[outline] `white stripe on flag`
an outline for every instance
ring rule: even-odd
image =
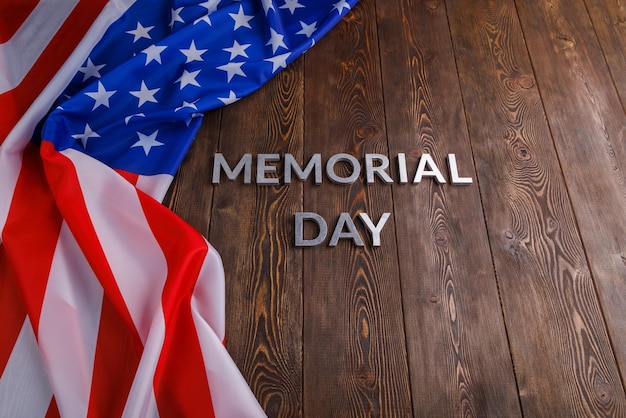
[[[143,344],[147,341],[152,321],[158,314],[162,316],[161,298],[168,268],[160,246],[154,236],[141,206],[135,187],[126,181],[107,166],[80,152],[72,149],[68,149],[61,152],[72,161],[76,169],[84,200],[98,238],[121,293]]]
[[[5,43],[0,45],[0,85],[0,94],[10,90],[19,85],[35,63],[50,41],[57,32],[76,5],[79,0],[41,0],[11,39]]]
[[[168,174],[158,174],[156,175],[152,175],[146,176],[142,175],[138,176],[136,187],[156,200],[162,202],[174,177]]]
[[[0,378],[0,417],[44,417],[52,399],[52,392],[39,351],[30,321],[26,318],[4,372]]]
[[[42,309],[38,333],[40,345],[61,416],[87,416],[91,385],[103,294],[103,290],[74,238],[65,223],[62,224],[51,268]]]
[[[223,341],[225,337],[225,285],[223,264],[219,253],[207,242],[209,249],[205,259],[193,292],[192,299],[192,310],[197,312],[208,323],[219,339]]]
[[[46,87],[11,131],[0,147],[0,232],[4,229],[15,186],[21,165],[21,157],[24,146],[30,139],[36,125],[46,114],[52,104],[71,80],[94,46],[100,39],[110,24],[117,20],[136,0],[117,0],[109,2],[72,54],[59,71]],[[0,53],[0,63],[4,60],[2,53]],[[0,77],[4,70],[0,69]],[[32,30],[39,30],[35,26]],[[0,233],[0,244],[2,239]]]
[[[128,396],[122,417],[124,418],[147,417],[158,417],[156,398],[155,398],[153,382],[158,361],[160,357],[165,335],[165,323],[162,311],[155,317],[143,351],[131,389]]]
[[[213,407],[216,417],[234,417],[241,418],[266,416],[236,365],[219,338],[196,309],[192,309],[192,315],[199,339],[213,403]]]

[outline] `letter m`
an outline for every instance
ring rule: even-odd
[[[213,184],[219,184],[221,171],[222,169],[230,180],[235,180],[238,175],[244,170],[244,184],[250,184],[251,180],[251,172],[252,154],[244,154],[233,170],[231,169],[227,162],[221,153],[215,153],[212,181]]]

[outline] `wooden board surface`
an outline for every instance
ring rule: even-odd
[[[445,0],[363,0],[322,41],[252,96],[209,114],[165,201],[171,208],[207,237],[223,257],[227,283],[227,348],[269,417],[389,417],[625,416],[626,328],[626,118],[626,13],[617,0]],[[240,179],[211,184],[214,156],[218,151],[233,165],[245,154],[291,154],[303,165],[319,152],[323,161],[342,152],[356,157],[363,166],[366,153],[389,156],[392,184],[367,183],[363,175],[352,184],[335,184],[324,174],[322,184],[294,179],[291,184],[265,185],[246,184]],[[316,247],[295,247],[295,213],[316,212],[328,221],[329,236]],[[346,212],[364,240],[362,248],[346,238],[329,247],[330,236],[341,213]],[[430,154],[447,181],[442,184],[430,178],[411,183],[423,153]],[[390,214],[376,247],[359,216],[364,212],[376,223],[385,212]],[[447,168],[449,154],[455,154],[460,175],[474,179],[470,185],[452,185]],[[397,155],[405,154],[409,182],[401,185]],[[348,176],[347,166],[338,163],[337,174]],[[276,164],[278,179],[283,175],[282,164]],[[308,225],[305,234],[316,234]]]

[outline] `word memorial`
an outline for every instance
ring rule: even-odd
[[[314,154],[303,168],[292,155],[287,153],[282,160],[280,154],[257,154],[254,180],[257,185],[273,185],[290,184],[294,177],[303,182],[307,181],[312,176],[315,185],[321,185],[324,171],[327,178],[338,184],[351,184],[359,180],[363,174],[366,184],[373,184],[377,181],[392,185],[394,181],[389,173],[390,158],[382,154],[364,154],[364,169],[359,160],[351,154],[341,153],[333,155],[327,160],[323,171],[321,154]],[[321,215],[311,212],[297,212],[295,216],[295,247],[308,247],[320,245],[325,239],[328,233],[328,225]],[[234,181],[243,173],[243,184],[252,184],[253,160],[252,153],[244,154],[232,168],[221,153],[215,153],[211,183],[220,184],[222,172],[229,180]],[[356,246],[365,246],[351,215],[345,212],[340,215],[327,246],[335,247],[340,239],[351,239]],[[425,178],[430,178],[440,184],[446,184],[446,179],[430,154],[422,153],[418,160],[417,167],[411,183],[418,184]],[[380,246],[380,234],[391,213],[384,213],[376,225],[366,213],[359,213],[358,217],[370,233],[373,246]],[[455,154],[448,154],[446,159],[450,184],[455,185],[468,185],[473,183],[472,177],[460,177]],[[397,180],[398,184],[409,184],[406,153],[398,153],[396,158]],[[304,238],[304,221],[312,222],[317,225],[318,236],[308,239]],[[339,165],[342,169],[343,176],[336,172]]]

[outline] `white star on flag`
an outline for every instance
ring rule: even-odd
[[[201,56],[208,50],[206,49],[202,49],[198,50],[195,44],[195,40],[192,40],[191,44],[189,48],[190,49],[180,49],[180,52],[184,54],[186,57],[186,63],[192,62],[194,61],[198,61],[202,62],[203,60]]]
[[[185,23],[181,16],[180,17],[180,13],[183,9],[183,7],[180,7],[176,9],[171,9],[171,20],[169,24],[170,28],[174,28],[173,27],[176,22]]]
[[[208,0],[210,1],[206,1],[199,4],[197,5],[207,9],[207,14],[210,14],[216,11],[219,4],[221,0]]]
[[[242,4],[240,5],[238,13],[234,14],[235,13],[229,13],[229,15],[234,21],[234,31],[241,27],[252,28],[249,21],[255,17],[252,15],[245,15]]]
[[[199,18],[194,21],[194,25],[202,21],[206,22],[208,25],[212,26],[212,22],[210,18],[210,15],[216,11],[217,11],[217,7],[220,2],[220,0],[210,0],[197,5],[207,9],[207,13],[203,16]]]
[[[185,101],[184,100],[182,105],[178,107],[174,110],[176,112],[185,108],[191,108],[195,110],[198,110],[196,105],[195,104],[199,99],[195,101],[190,103],[190,102]]]
[[[147,102],[158,103],[154,96],[161,88],[148,89],[144,81],[142,81],[141,86],[139,91],[130,91],[129,93],[138,98],[139,100],[137,107],[140,107]]]
[[[305,6],[299,3],[298,0],[285,0],[285,4],[282,6],[280,6],[280,9],[289,9],[290,13],[293,15],[296,9],[299,8],[304,8]]]
[[[93,105],[92,111],[99,107],[99,106],[103,105],[108,108],[110,108],[109,98],[118,91],[115,90],[107,91],[101,81],[98,81],[98,90],[95,92],[89,92],[85,94],[95,100],[94,107]]]
[[[152,147],[165,145],[164,144],[155,140],[158,134],[158,130],[149,135],[146,135],[140,132],[136,132],[139,138],[139,140],[130,147],[132,148],[141,146],[143,149],[146,156],[150,153]]]
[[[273,53],[276,53],[277,49],[283,47],[281,48],[287,49],[287,45],[284,42],[284,35],[281,34],[277,32],[272,28],[270,28],[271,36],[269,41],[265,44],[266,46],[271,45]]]
[[[302,28],[299,32],[295,33],[298,34],[305,35],[309,39],[312,35],[317,29],[317,22],[314,22],[310,25],[301,21],[299,22]]]
[[[266,17],[269,12],[270,9],[275,11],[275,8],[272,0],[262,0],[262,3]]]
[[[84,74],[83,81],[87,80],[91,77],[101,78],[101,74],[99,72],[102,68],[106,66],[106,64],[99,65],[95,65],[89,57],[86,64],[78,70]]]
[[[340,15],[343,13],[343,9],[346,8],[344,9],[350,10],[350,7],[349,2],[348,4],[346,0],[341,0],[338,2],[333,4],[333,8],[336,10],[337,10]]]
[[[126,33],[133,35],[134,35],[134,38],[133,43],[137,42],[138,40],[142,38],[151,39],[151,36],[149,35],[149,31],[153,29],[155,27],[153,26],[144,27],[140,22],[137,22],[137,26],[135,30],[126,31]]]
[[[141,52],[146,54],[146,60],[145,65],[148,65],[151,61],[155,61],[159,63],[160,64],[162,64],[161,57],[161,53],[168,47],[164,46],[158,46],[155,44],[153,44]]]
[[[87,146],[87,142],[89,138],[93,138],[100,137],[100,135],[93,131],[89,124],[86,124],[85,128],[83,133],[71,135],[72,137],[76,139],[80,139],[85,150]]]
[[[239,44],[236,39],[235,41],[234,39],[233,46],[228,48],[223,48],[223,50],[230,53],[231,54],[230,59],[231,60],[232,60],[238,56],[242,56],[246,58],[249,58],[247,53],[244,51],[252,44]]]
[[[180,90],[181,90],[188,85],[193,85],[199,87],[200,87],[200,84],[195,79],[200,72],[200,70],[195,70],[197,71],[190,72],[186,70],[183,70],[183,75],[182,73],[181,77],[175,81],[180,83]]]
[[[292,54],[289,52],[283,54],[275,56],[271,58],[265,59],[264,61],[272,62],[273,66],[272,73],[276,72],[277,70],[281,68],[285,68],[287,66],[286,59]]]
[[[239,100],[239,99],[236,95],[232,90],[230,90],[229,95],[229,97],[225,98],[218,97],[218,99],[224,103],[224,105],[228,105],[233,103]]]
[[[226,72],[227,72],[228,80],[229,83],[235,75],[239,75],[243,77],[246,77],[246,75],[241,68],[241,66],[246,62],[228,62],[230,63],[220,66],[216,68]]]

